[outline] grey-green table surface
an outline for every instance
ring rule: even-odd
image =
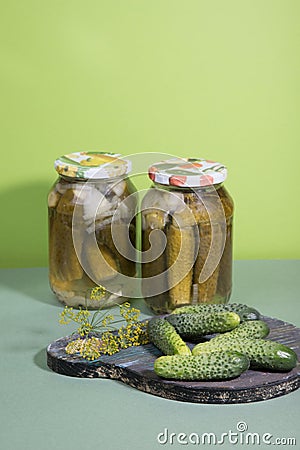
[[[0,269],[1,317],[1,357],[0,386],[1,392],[0,415],[0,441],[2,450],[22,450],[137,449],[215,447],[226,448],[271,448],[261,440],[266,432],[273,436],[265,438],[272,443],[277,439],[296,438],[295,448],[300,448],[299,414],[300,390],[275,399],[250,404],[228,405],[195,404],[172,401],[146,394],[116,381],[105,379],[83,379],[66,377],[55,373],[47,368],[45,349],[50,342],[73,331],[71,327],[58,325],[58,316],[63,307],[49,290],[46,267],[25,269]],[[249,304],[257,308],[265,315],[279,318],[300,327],[299,303],[300,299],[300,261],[235,261],[234,266],[234,288],[231,300]],[[219,443],[211,446],[208,442],[198,445],[194,433],[203,438],[203,433],[214,432]],[[225,436],[222,445],[221,433],[236,432],[239,421],[247,424],[247,431],[232,435],[230,440]],[[247,433],[258,433],[261,444],[252,445],[251,437],[248,445],[242,443]],[[134,301],[146,316],[152,314],[141,301]],[[156,439],[161,432],[160,442]],[[167,435],[167,443],[163,444]]]

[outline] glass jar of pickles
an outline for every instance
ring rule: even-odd
[[[168,313],[180,306],[201,303],[227,303],[230,297],[232,282],[232,237],[233,201],[223,184],[227,175],[226,167],[219,163],[203,159],[186,159],[177,158],[153,164],[149,170],[149,176],[153,183],[143,199],[141,208],[142,222],[142,293],[148,306],[156,313]]]
[[[50,287],[59,300],[70,306],[78,307],[85,306],[96,308],[126,301],[123,277],[134,277],[136,273],[135,251],[136,231],[135,220],[136,200],[134,194],[135,188],[127,176],[130,170],[130,162],[121,158],[120,155],[97,152],[76,152],[59,158],[54,163],[59,176],[48,196],[49,238],[49,275]],[[95,297],[94,287],[98,287]]]

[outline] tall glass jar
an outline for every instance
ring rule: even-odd
[[[226,168],[220,163],[202,159],[176,159],[155,163],[148,171],[153,184],[142,201],[142,292],[148,306],[156,313],[168,313],[178,307],[189,304],[206,303],[227,303],[230,297],[232,284],[232,237],[233,201],[223,184],[227,174]]]
[[[54,162],[59,176],[48,196],[49,240],[49,275],[50,287],[60,301],[67,305],[76,307],[85,306],[96,308],[126,301],[120,276],[134,277],[136,273],[136,266],[134,253],[136,237],[135,215],[136,203],[134,195],[135,189],[127,175],[130,170],[130,163],[116,155],[97,152],[78,152],[61,157]],[[114,237],[112,223],[122,247],[121,253]],[[98,287],[96,298],[91,293],[94,287]]]

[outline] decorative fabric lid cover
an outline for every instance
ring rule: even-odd
[[[130,161],[122,159],[120,154],[101,152],[76,152],[62,156],[57,159],[54,164],[56,171],[61,175],[76,178],[87,179],[91,178],[96,179],[106,179],[121,176],[129,173],[131,169],[131,165]]]
[[[156,163],[151,166],[148,171],[150,179],[155,182],[166,185],[185,187],[197,187],[223,183],[227,176],[227,170],[225,166],[217,162],[199,158],[175,158]]]

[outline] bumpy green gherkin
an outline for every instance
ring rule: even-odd
[[[240,316],[240,321],[254,320],[258,320],[260,317],[260,313],[255,309],[244,304],[235,303],[227,304],[206,304],[202,304],[192,305],[188,305],[175,309],[171,314],[183,314],[187,313],[202,314],[204,315],[213,313],[215,312],[230,311],[234,312]]]
[[[257,339],[265,338],[269,334],[270,330],[268,326],[265,321],[259,320],[253,320],[247,321],[242,323],[237,327],[230,331],[219,335],[212,339],[210,342],[214,342],[217,340],[232,339],[234,340],[242,338]]]
[[[162,318],[158,317],[156,318],[152,318],[148,323],[148,332],[149,340],[157,347],[166,355],[173,355],[177,354],[182,355],[191,355],[191,350],[181,338],[174,328],[169,322]]]
[[[184,380],[191,380],[196,381],[203,380],[230,379],[236,377],[249,368],[249,360],[244,354],[234,351],[222,351],[217,353],[203,353],[198,356],[184,356],[180,355],[166,356],[159,357],[154,364],[154,371],[158,376],[169,379]]]
[[[172,314],[166,317],[167,321],[173,325],[177,332],[182,338],[193,341],[197,340],[203,336],[215,333],[222,333],[236,328],[240,323],[240,318],[235,312],[224,311],[226,312],[219,312],[208,314],[204,316],[200,314]]]
[[[193,348],[192,353],[194,355],[199,355],[203,353],[224,351],[229,350],[241,352],[249,358],[251,368],[275,371],[288,371],[294,368],[297,364],[297,355],[293,350],[286,346],[277,342],[261,339],[249,339],[245,338],[225,339],[213,339],[208,342],[198,344]]]

